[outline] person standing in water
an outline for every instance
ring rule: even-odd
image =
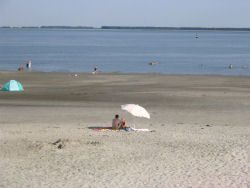
[[[97,74],[98,73],[98,69],[97,65],[95,65],[93,74]]]
[[[29,60],[26,64],[27,69],[31,69],[31,61]]]

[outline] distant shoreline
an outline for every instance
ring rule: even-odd
[[[98,28],[97,27],[81,26],[41,26],[33,27],[35,26],[25,27],[18,27],[6,26],[2,26],[1,28],[0,26],[0,30],[98,30],[96,31],[114,30],[143,31],[194,31],[192,32],[211,31],[218,32],[222,31],[226,32],[227,31],[231,32],[234,31],[246,32],[250,32],[250,28],[216,28],[196,27],[133,27],[127,26],[102,26]]]
[[[238,78],[236,77],[243,78],[250,78],[250,75],[246,74],[192,74],[184,73],[186,74],[170,73],[133,73],[115,72],[100,72],[97,74],[93,76],[103,76],[108,75],[112,76],[117,75],[125,75],[130,76],[128,75],[141,76],[165,76],[170,76],[189,77],[187,76],[193,77],[191,76],[198,77],[233,77]],[[2,73],[3,74],[7,74],[11,73],[19,75],[26,74],[36,74],[34,73],[41,74],[46,74],[51,75],[55,74],[62,75],[73,75],[77,74],[78,76],[81,75],[93,75],[92,72],[80,72],[74,71],[76,72],[58,71],[43,71],[39,70],[27,71],[22,71],[8,70],[4,70],[0,69],[0,77]]]

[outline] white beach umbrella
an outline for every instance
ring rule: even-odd
[[[121,109],[126,111],[130,113],[134,116],[138,117],[142,117],[150,119],[150,115],[146,110],[146,109],[136,104],[123,104],[125,105],[121,105]]]

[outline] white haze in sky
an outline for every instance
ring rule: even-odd
[[[104,25],[138,26],[182,26],[217,27],[250,27],[250,0],[0,0],[0,26],[38,26],[45,25],[94,26],[98,27]]]

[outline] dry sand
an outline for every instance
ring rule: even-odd
[[[80,74],[76,77],[69,73],[13,72],[0,71],[0,86],[11,79],[16,79],[23,84],[25,92],[0,92],[0,187],[136,187],[250,187],[250,77],[232,76],[154,75],[143,74],[139,75],[111,74],[94,75],[88,74]],[[111,120],[117,112],[125,118],[129,125],[134,125],[138,128],[147,128],[156,131],[142,133],[119,131],[98,132],[87,128],[97,126],[111,126]],[[120,110],[120,104],[135,103],[144,106],[151,115],[151,119],[134,118],[129,114]],[[53,143],[60,139],[60,143]]]

